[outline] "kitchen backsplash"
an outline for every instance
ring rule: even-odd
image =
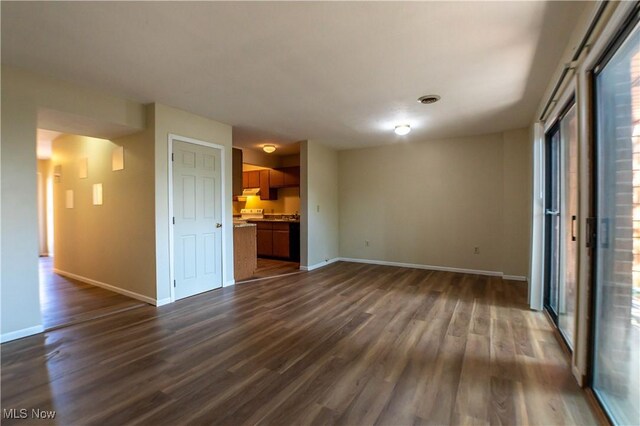
[[[290,188],[282,188],[278,189],[278,199],[269,201],[260,200],[259,196],[253,196],[247,197],[247,202],[237,201],[233,201],[233,214],[240,214],[240,210],[245,208],[249,209],[262,208],[265,214],[292,214],[300,211],[300,204],[299,187],[292,187]]]

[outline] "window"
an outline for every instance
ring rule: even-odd
[[[597,69],[594,80],[595,88],[595,171],[595,206],[597,234],[594,253],[594,284],[595,288],[592,387],[614,424],[636,424],[640,416],[640,30],[636,20]]]

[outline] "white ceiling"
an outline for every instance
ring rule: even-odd
[[[414,130],[403,141],[487,133],[528,126],[585,2],[515,2],[255,2],[2,2],[2,62],[105,90],[143,103],[157,101],[234,125],[234,145],[257,146],[270,141],[279,144],[308,139],[321,139],[341,149],[390,143],[399,140],[392,132],[394,124],[409,122]],[[426,107],[415,102],[419,96],[434,93],[443,96],[439,103]]]

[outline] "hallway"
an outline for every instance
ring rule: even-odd
[[[53,259],[49,257],[40,257],[39,262],[40,292],[41,309],[44,329],[49,330],[98,318],[139,307],[145,306],[148,304],[137,300],[102,288],[64,277],[53,272]]]

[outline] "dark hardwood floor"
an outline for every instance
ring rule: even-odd
[[[128,309],[145,306],[144,302],[98,287],[58,275],[53,272],[53,259],[48,257],[40,257],[39,262],[40,286],[40,298],[44,329],[49,329],[80,322],[120,312]]]
[[[257,260],[257,268],[252,277],[239,281],[240,282],[245,282],[253,280],[280,276],[288,274],[303,272],[299,268],[300,264],[297,262],[293,262],[275,259],[259,258]]]
[[[492,277],[339,262],[314,271],[228,287],[158,308],[147,306],[2,345],[2,408],[56,409],[58,424],[272,424],[347,424],[351,425],[456,424],[596,424],[585,398],[571,375],[567,358],[554,337],[554,331],[542,313],[529,311],[526,305],[526,286]]]

